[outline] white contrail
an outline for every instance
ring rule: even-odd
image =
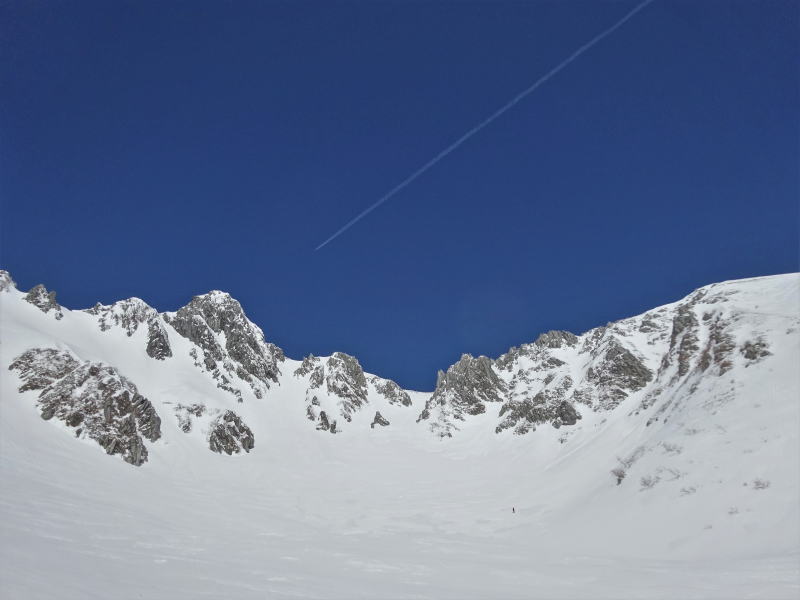
[[[314,249],[317,251],[339,236],[367,215],[403,189],[481,130],[487,126],[562,70],[581,55],[603,39],[611,34],[654,0],[644,0],[613,25],[600,33],[580,47],[564,60],[481,122],[472,128],[432,158],[385,194],[371,205],[366,208]]]

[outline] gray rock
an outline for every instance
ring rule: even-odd
[[[587,379],[595,387],[594,394],[600,408],[607,409],[613,408],[628,396],[629,392],[637,391],[646,386],[653,377],[652,372],[629,350],[612,338],[605,345],[605,351],[601,359],[595,362],[587,371]]]
[[[56,300],[56,291],[48,291],[44,285],[40,284],[30,290],[25,297],[25,300],[46,313],[53,311],[56,319],[59,320],[63,317],[62,309]]]
[[[516,399],[511,399],[501,407],[499,414],[502,419],[495,429],[496,433],[512,428],[515,434],[519,435],[534,431],[539,424],[550,423],[557,428],[563,424],[572,425],[581,417],[570,403],[563,399],[572,385],[572,379],[568,376],[564,376],[557,386],[544,389],[530,398]]]
[[[394,381],[373,376],[371,380],[377,392],[383,396],[390,404],[394,405],[411,406],[412,402],[409,394],[405,391]]]
[[[346,420],[350,421],[352,414],[367,402],[367,384],[363,369],[356,358],[338,351],[328,358],[325,368],[325,380],[328,392],[342,399],[340,403],[341,413]]]
[[[191,302],[173,314],[164,316],[178,333],[198,346],[204,353],[202,365],[216,378],[222,380],[224,370],[230,377],[236,375],[251,386],[256,397],[263,397],[271,382],[277,382],[277,377],[280,373],[279,365],[285,358],[282,350],[275,345],[264,341],[263,332],[245,316],[240,304],[228,294],[216,290],[204,295],[194,297]],[[224,334],[225,348],[220,345],[215,334]]]
[[[239,416],[231,410],[227,410],[212,422],[208,440],[210,449],[215,452],[230,455],[239,453],[243,450],[247,452],[254,448],[254,437],[252,432]]]
[[[476,358],[464,353],[459,361],[450,367],[446,373],[441,371],[438,373],[436,389],[427,402],[417,421],[430,420],[429,428],[441,437],[451,437],[453,431],[458,430],[455,421],[463,421],[466,415],[477,415],[486,412],[486,402],[504,402],[507,391],[504,383],[493,370],[493,362],[483,355]]]
[[[556,411],[556,415],[562,424],[567,425],[572,425],[576,424],[578,420],[582,418],[581,416],[570,403],[565,400],[563,400]]]
[[[146,462],[148,454],[142,438],[154,442],[160,438],[161,420],[151,403],[137,392],[136,386],[112,367],[102,363],[82,361],[66,352],[50,348],[36,348],[23,353],[12,362],[8,369],[18,371],[23,383],[19,391],[40,390],[37,402],[43,419],[57,418],[70,427],[80,427],[75,435],[93,439],[105,449],[108,454],[120,454],[125,462],[138,466]]]
[[[333,434],[337,433],[337,429],[336,420],[329,421],[328,416],[324,410],[319,413],[318,425],[315,429],[323,431],[328,431]]]
[[[699,367],[702,371],[706,371],[713,363],[717,368],[717,373],[721,375],[727,372],[733,367],[732,356],[736,346],[735,342],[731,334],[727,330],[727,323],[718,315],[712,319],[712,315],[707,313],[703,319],[709,329],[708,341],[704,350],[700,358]]]
[[[381,415],[377,410],[375,416],[371,424],[371,428],[375,428],[375,425],[386,426],[390,425],[390,422]]]
[[[749,361],[756,362],[772,354],[768,349],[768,344],[762,340],[757,340],[755,341],[748,341],[744,343],[740,350],[741,354]]]
[[[673,319],[673,325],[670,344],[670,352],[675,351],[677,355],[678,373],[681,377],[690,371],[691,361],[698,349],[698,339],[697,335],[698,323],[697,319],[694,314],[691,304],[679,306],[678,312]],[[668,360],[669,354],[664,357]]]
[[[107,331],[114,327],[122,328],[128,337],[132,336],[142,324],[147,324],[148,330],[148,341],[145,350],[150,357],[161,360],[172,356],[168,335],[161,316],[156,310],[139,298],[129,298],[110,305],[104,305],[97,303],[94,307],[83,311],[96,317],[101,331]]]
[[[554,349],[565,347],[565,346],[572,347],[576,346],[579,340],[577,336],[567,331],[551,330],[551,331],[541,334],[534,343],[536,345]]]
[[[148,322],[148,342],[146,351],[149,356],[158,360],[162,360],[172,356],[172,352],[167,332],[159,317]]]
[[[320,406],[318,395],[338,397],[337,407],[340,416],[350,423],[354,413],[362,408],[368,401],[368,391],[366,377],[360,364],[354,357],[338,351],[324,361],[312,355],[305,357],[300,367],[295,370],[294,375],[298,377],[309,376],[309,386],[306,392],[307,417],[312,421],[318,419],[314,406]],[[317,429],[330,430],[330,426],[324,426]],[[326,414],[326,423],[330,417]]]

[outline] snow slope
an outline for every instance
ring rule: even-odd
[[[385,381],[365,373],[361,389],[359,370],[350,360],[310,359],[311,367],[324,366],[315,388],[313,370],[294,374],[304,364],[253,344],[256,366],[262,358],[281,372],[274,379],[238,379],[232,330],[206,316],[223,357],[208,369],[195,342],[137,302],[114,323],[114,310],[87,312],[51,306],[39,290],[32,304],[11,285],[0,294],[0,593],[10,598],[797,598],[800,588],[800,276],[793,274],[714,284],[677,302],[559,344],[525,345],[490,364],[485,378],[466,367],[437,393],[407,392],[410,405],[378,390]],[[30,348],[51,348],[117,368],[151,403],[162,421],[157,441],[145,440],[148,460],[135,468],[57,418],[42,420],[37,390],[18,392],[24,380],[8,365]],[[233,410],[254,433],[254,448],[229,455],[208,449],[213,417]],[[202,403],[206,410],[185,433],[175,407]],[[165,333],[172,356],[159,358],[149,355],[152,328]],[[542,391],[543,404],[524,405],[514,426],[495,431],[514,411],[509,402],[528,402]],[[582,418],[570,426],[555,413],[565,398]],[[321,409],[337,418],[337,434],[318,429]],[[479,409],[474,403],[484,385],[494,386]],[[378,411],[391,425],[370,427]]]

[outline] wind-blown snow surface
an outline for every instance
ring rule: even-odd
[[[96,315],[64,309],[60,319],[28,302],[14,288],[0,293],[0,592],[8,598],[796,598],[800,592],[800,445],[800,276],[786,275],[715,284],[714,292],[727,294],[726,314],[735,314],[733,363],[727,373],[700,375],[672,388],[666,378],[630,395],[612,410],[580,410],[583,418],[568,430],[544,425],[525,435],[494,431],[500,406],[491,403],[484,414],[468,417],[453,438],[442,440],[416,420],[431,394],[410,392],[411,406],[389,403],[368,386],[369,410],[357,410],[339,434],[316,431],[306,415],[309,388],[306,379],[293,374],[302,363],[286,359],[262,400],[246,391],[242,402],[198,369],[190,355],[193,344],[166,325],[172,357],[160,361],[146,354],[148,327],[100,329]],[[150,458],[140,467],[130,466],[56,419],[42,420],[34,391],[20,393],[21,378],[7,367],[24,351],[37,347],[55,348],[117,367],[153,405],[162,419],[160,440],[147,443]],[[256,435],[252,451],[231,456],[210,452],[203,423],[184,434],[174,414],[174,405],[197,402],[238,413]],[[767,344],[770,355],[748,362],[737,347],[755,335]],[[654,385],[664,385],[664,402],[641,407]],[[392,424],[370,428],[376,409]],[[627,472],[620,485],[610,472],[617,467]],[[672,409],[651,421],[667,399]]]

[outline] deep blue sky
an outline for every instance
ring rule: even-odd
[[[0,170],[2,267],[9,269],[23,290],[43,281],[71,309],[136,295],[161,310],[175,310],[197,293],[222,288],[240,300],[249,316],[292,357],[342,350],[357,355],[365,368],[414,388],[432,389],[437,368],[445,368],[464,352],[494,356],[553,327],[579,332],[678,298],[701,285],[721,280],[798,270],[798,105],[798,3],[657,1],[393,199],[318,253],[314,247],[432,156],[634,6],[636,2],[105,2],[16,1],[0,5]]]

